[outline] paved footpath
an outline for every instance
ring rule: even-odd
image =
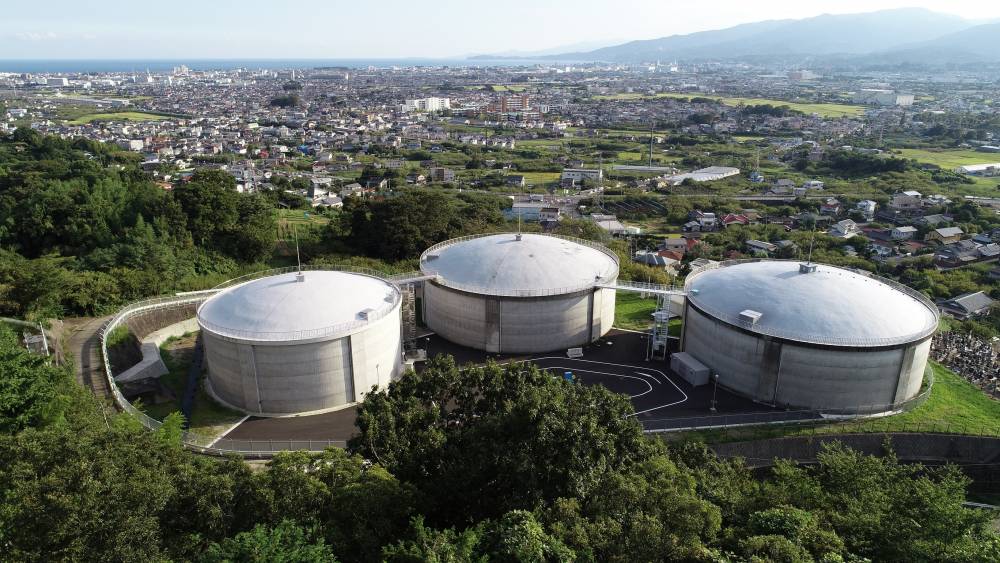
[[[100,330],[111,316],[99,318],[91,318],[69,319],[65,320],[63,337],[68,349],[68,354],[73,358],[75,370],[78,382],[90,389],[99,397],[108,397],[110,394],[103,368],[100,350]]]

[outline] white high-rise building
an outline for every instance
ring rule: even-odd
[[[401,111],[407,112],[412,111],[424,111],[435,112],[450,109],[450,98],[444,98],[430,97],[419,99],[407,99],[400,107]]]

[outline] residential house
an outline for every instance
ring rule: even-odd
[[[746,215],[740,214],[733,214],[731,213],[726,215],[721,219],[721,223],[723,227],[727,228],[731,226],[738,225],[750,225],[750,219]]]
[[[825,187],[825,182],[818,180],[810,180],[803,183],[802,187],[808,190],[823,190]]]
[[[324,197],[316,200],[312,203],[313,207],[323,207],[328,208],[339,209],[343,207],[343,201],[339,196],[330,196]]]
[[[505,179],[505,184],[508,186],[521,187],[525,187],[525,179],[523,175],[508,175]]]
[[[679,267],[681,263],[679,260],[663,254],[651,251],[639,250],[633,258],[633,261],[654,267],[661,268],[671,275],[677,275]]]
[[[949,216],[941,214],[930,214],[915,219],[914,223],[921,226],[935,228],[951,222],[953,218]]]
[[[984,245],[969,239],[965,239],[951,244],[943,245],[936,249],[934,256],[935,264],[942,268],[955,268],[980,262],[990,262],[1000,258],[1000,244],[992,243]]]
[[[906,214],[913,213],[922,209],[923,204],[921,192],[916,191],[905,191],[898,192],[892,196],[889,205],[890,210],[896,211]]]
[[[779,248],[776,245],[768,242],[752,239],[748,239],[744,243],[749,253],[756,255],[770,256],[773,253]]]
[[[431,181],[436,182],[454,182],[455,178],[455,172],[451,169],[443,167],[432,167],[429,171]]]
[[[995,301],[983,292],[967,293],[940,303],[939,306],[942,312],[960,320],[966,320],[970,318],[987,314],[994,305]]]
[[[562,216],[560,207],[544,207],[539,209],[539,222],[545,223],[558,222]]]
[[[856,203],[855,209],[862,217],[866,222],[870,222],[874,220],[877,207],[877,202],[870,200],[863,200]]]
[[[844,219],[832,225],[828,233],[831,236],[839,238],[848,239],[860,234],[862,234],[857,224],[852,219]]]
[[[842,205],[840,201],[835,198],[829,198],[820,205],[819,213],[826,215],[835,216],[840,214],[842,210]]]
[[[683,230],[691,232],[699,232],[714,231],[718,225],[718,221],[715,213],[709,212],[703,212],[699,210],[694,210],[689,213],[689,218],[692,222],[685,224]]]
[[[890,238],[897,241],[904,240],[908,240],[912,239],[917,235],[918,229],[912,226],[900,226],[892,228]]]
[[[688,249],[688,240],[683,238],[665,238],[657,250],[663,251],[667,251],[680,253],[682,256]]]
[[[925,236],[925,240],[931,242],[936,242],[940,244],[950,244],[955,243],[961,240],[964,233],[962,229],[958,227],[943,227],[941,228],[934,229]]]

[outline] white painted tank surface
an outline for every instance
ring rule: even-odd
[[[303,273],[289,273],[255,279],[223,290],[205,301],[198,309],[198,321],[203,334],[210,392],[221,402],[248,413],[277,415],[328,410],[358,401],[373,386],[383,387],[400,374],[401,356],[400,308],[401,296],[398,287],[374,276],[350,272],[311,270]]]
[[[863,408],[890,407],[917,395],[923,380],[931,338],[938,325],[938,310],[929,300],[909,288],[856,271],[820,264],[803,265],[797,262],[764,260],[732,263],[695,272],[688,276],[682,349],[719,374],[719,384],[761,402],[785,406],[849,411]]]
[[[619,266],[616,254],[599,244],[549,235],[504,233],[454,239],[431,247],[421,256],[420,267],[423,274],[436,276],[425,284],[423,296],[423,318],[430,328],[449,341],[494,353],[530,353],[555,351],[585,345],[604,335],[614,322],[615,290],[607,287],[617,280]]]

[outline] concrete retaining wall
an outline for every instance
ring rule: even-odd
[[[136,338],[143,341],[150,334],[163,328],[195,317],[197,304],[189,304],[172,308],[151,310],[128,319],[125,323]]]
[[[169,372],[161,357],[159,347],[168,339],[199,330],[196,318],[189,318],[161,327],[162,323],[170,322],[188,313],[193,314],[193,307],[183,307],[176,310],[158,310],[134,317],[127,322],[129,329],[141,339],[140,346],[142,360],[114,377],[117,382],[123,383],[161,377]],[[137,331],[152,331],[140,338]]]

